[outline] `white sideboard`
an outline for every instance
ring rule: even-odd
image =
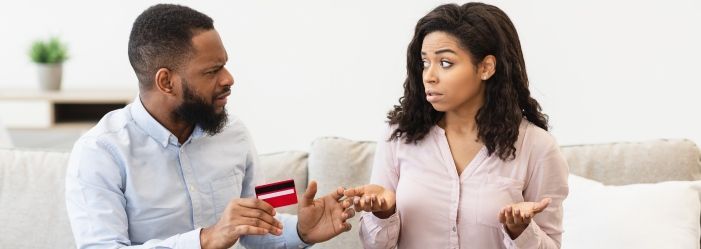
[[[136,90],[68,90],[52,92],[44,92],[36,90],[8,90],[0,89],[0,118],[9,129],[25,129],[68,128],[88,126],[94,125],[103,115],[112,110],[121,108],[132,101],[138,94]]]
[[[121,108],[133,101],[138,94],[137,90],[68,90],[53,92],[43,92],[36,90],[12,90],[0,89],[0,119],[8,129],[12,144],[16,147],[49,149],[66,151],[71,149],[74,142],[85,132],[98,122],[102,116],[110,111]]]

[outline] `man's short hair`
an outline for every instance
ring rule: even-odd
[[[131,31],[128,47],[129,60],[139,81],[140,90],[149,90],[153,87],[155,73],[161,68],[166,68],[177,71],[191,54],[192,50],[192,37],[200,30],[213,30],[213,20],[208,16],[188,7],[171,4],[158,4],[147,9],[136,18]]]

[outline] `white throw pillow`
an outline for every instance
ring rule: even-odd
[[[606,186],[598,182],[570,174],[569,179],[570,194],[563,204],[564,208],[563,225],[564,229],[562,249],[623,249],[627,248],[636,249],[662,249],[666,248],[675,249],[696,249],[700,248],[701,228],[700,224],[701,214],[701,181],[672,181],[653,184],[638,184],[619,186]]]

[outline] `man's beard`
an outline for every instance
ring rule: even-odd
[[[183,103],[176,107],[172,114],[176,120],[184,121],[190,124],[197,124],[205,132],[210,135],[214,135],[220,132],[225,126],[228,120],[226,109],[223,109],[221,113],[216,113],[214,104],[208,104],[204,98],[195,94],[189,89],[187,81],[183,81]],[[213,103],[217,95],[213,97],[212,102]]]

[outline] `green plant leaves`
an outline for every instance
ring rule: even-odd
[[[31,60],[37,63],[48,64],[62,63],[68,58],[67,47],[56,37],[52,37],[47,41],[38,40],[32,43],[29,53]]]

